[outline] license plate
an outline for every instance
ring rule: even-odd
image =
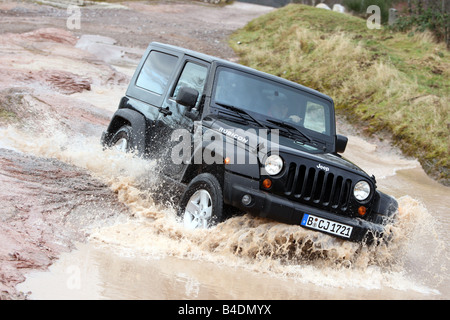
[[[301,224],[303,226],[322,231],[343,237],[348,238],[351,236],[352,231],[353,227],[318,217],[308,214],[304,214]]]

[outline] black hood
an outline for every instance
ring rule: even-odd
[[[289,158],[298,157],[300,163],[302,158],[306,158],[312,161],[316,161],[319,166],[330,167],[337,168],[351,172],[365,177],[371,179],[367,173],[359,167],[350,161],[336,154],[324,152],[318,147],[309,146],[287,137],[279,136],[279,140],[277,145],[280,155],[289,154]],[[246,141],[246,138],[239,134],[239,130],[244,130],[248,135],[249,124],[245,121],[241,120],[238,118],[231,118],[214,115],[210,115],[203,119],[202,124],[205,129],[211,129],[235,139],[238,145],[241,143],[243,147]],[[271,140],[270,130],[268,130],[267,140]],[[264,141],[258,140],[258,145],[259,145],[268,141]],[[254,132],[258,132],[257,128]]]

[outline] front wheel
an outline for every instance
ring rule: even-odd
[[[223,200],[222,189],[219,182],[216,177],[208,173],[203,173],[194,178],[189,184],[181,199],[178,214],[182,219],[185,227],[190,229],[203,228],[207,228],[216,224],[222,220],[223,214]]]

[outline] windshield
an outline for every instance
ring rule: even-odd
[[[219,105],[226,105],[252,112],[255,114],[260,114],[262,119],[275,119],[274,123],[281,122],[302,129],[306,129],[316,133],[324,134],[329,136],[331,128],[331,102],[300,90],[268,79],[232,69],[222,67],[218,69],[216,77],[214,94],[214,102]]]

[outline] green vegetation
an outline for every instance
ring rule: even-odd
[[[370,30],[363,19],[344,14],[297,4],[291,4],[254,20],[231,36],[230,43],[239,56],[242,63],[313,88],[329,95],[335,100],[337,112],[346,116],[351,122],[356,123],[368,134],[383,132],[391,134],[395,143],[408,155],[417,157],[424,168],[431,176],[448,185],[450,181],[449,172],[450,132],[450,55],[444,44],[435,43],[430,33],[407,33],[395,32],[387,28]]]
[[[427,30],[433,33],[434,37],[439,41],[445,42],[449,50],[450,48],[450,2],[447,0],[408,0],[408,6],[401,14],[399,18],[393,27],[395,30],[406,31],[417,29],[422,31]]]
[[[18,119],[17,114],[13,111],[16,105],[17,105],[17,101],[23,100],[23,96],[20,92],[13,89],[8,89],[6,90],[0,91],[0,125],[7,123],[16,122]]]
[[[0,123],[3,122],[8,122],[16,120],[17,117],[15,113],[8,111],[4,109],[0,106]]]

